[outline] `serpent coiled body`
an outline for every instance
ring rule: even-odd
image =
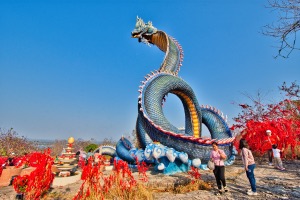
[[[131,37],[138,38],[139,42],[156,45],[161,50],[165,53],[165,57],[159,69],[147,75],[141,85],[139,90],[140,94],[138,98],[138,114],[136,126],[137,138],[141,148],[145,149],[150,144],[154,142],[187,154],[189,159],[201,158],[202,163],[207,163],[211,149],[211,144],[214,140],[219,144],[220,148],[224,150],[227,155],[229,164],[233,163],[235,152],[232,143],[234,139],[223,115],[216,109],[212,107],[199,105],[195,94],[191,87],[182,79],[178,75],[183,59],[183,52],[181,47],[175,39],[169,36],[165,32],[160,31],[153,27],[151,22],[145,23],[138,17],[135,29],[134,29]],[[164,115],[162,106],[165,98],[170,93],[176,95],[181,101],[183,105],[185,114],[185,130],[182,130],[171,124]],[[205,124],[211,135],[211,139],[205,139],[201,138],[202,124]],[[127,142],[119,142],[120,147]],[[121,158],[128,159],[124,157],[120,155]]]

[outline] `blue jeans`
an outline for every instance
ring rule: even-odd
[[[250,165],[248,165],[248,171],[246,171],[246,174],[249,180],[251,186],[252,192],[256,192],[256,182],[254,174],[254,170],[256,165],[254,164]]]

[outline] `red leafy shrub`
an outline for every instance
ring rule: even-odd
[[[98,156],[98,163],[95,163],[92,157],[89,158],[88,162],[82,169],[82,180],[84,181],[80,189],[77,194],[73,199],[75,200],[80,199],[149,199],[150,194],[144,194],[150,191],[140,190],[140,188],[143,188],[135,179],[130,168],[127,163],[121,160],[114,160],[114,169],[109,175],[104,175],[103,171],[105,166],[104,164],[105,158],[102,156]],[[141,171],[146,169],[144,164],[141,164]],[[144,171],[142,174],[146,172]]]
[[[189,171],[188,172],[189,176],[190,174],[193,180],[191,181],[194,182],[195,182],[195,180],[201,179],[201,175],[198,168],[191,166],[191,170]]]
[[[8,160],[10,159],[8,158],[10,157],[4,156],[0,156],[0,176],[1,176],[3,169],[4,167],[5,169],[5,167],[10,165],[10,162]],[[12,158],[9,158],[11,159],[12,159],[11,161],[12,165],[10,166],[13,166],[20,167],[22,164],[21,165],[23,157],[14,157]]]
[[[29,179],[29,175],[23,175],[25,176],[20,176],[14,179],[14,181],[13,186],[16,192],[19,193],[25,193],[26,191],[26,190],[28,183]]]
[[[211,184],[201,180],[201,175],[198,168],[191,166],[191,170],[189,172],[188,170],[188,175],[191,177],[188,179],[192,181],[188,181],[184,184],[174,187],[173,190],[174,193],[185,193],[198,190],[209,190],[212,188]]]
[[[137,158],[136,159],[137,167],[139,175],[139,180],[146,182],[148,181],[148,177],[146,173],[149,168],[145,162],[143,161],[144,162],[139,162]]]
[[[40,197],[44,195],[49,189],[53,181],[54,177],[54,175],[51,170],[53,162],[53,158],[50,156],[50,152],[51,151],[47,150],[43,153],[35,152],[27,155],[22,158],[21,160],[21,164],[26,164],[29,166],[36,167],[36,169],[28,175],[23,176],[19,176],[14,179],[13,184],[14,188],[17,192],[24,193],[26,199],[40,199]]]
[[[8,157],[5,156],[5,157],[0,156],[0,176],[1,176],[3,168],[1,167],[4,166],[8,158]]]
[[[122,190],[128,190],[132,189],[132,187],[136,186],[137,182],[133,176],[132,172],[127,163],[127,162],[121,160],[117,161],[115,160],[114,162],[115,172],[117,176],[118,177],[120,178],[119,183],[121,187]]]

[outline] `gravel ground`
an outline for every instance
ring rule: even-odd
[[[234,165],[226,167],[226,176],[227,184],[229,188],[229,192],[221,196],[215,196],[216,188],[214,177],[212,171],[200,171],[202,175],[203,180],[213,183],[214,189],[209,191],[199,190],[183,194],[176,194],[165,192],[154,193],[154,199],[161,200],[168,200],[211,199],[266,199],[270,200],[275,199],[300,199],[300,186],[299,182],[300,174],[300,160],[292,161],[284,161],[284,166],[287,170],[283,171],[275,169],[265,161],[257,162],[257,166],[255,170],[257,185],[258,196],[249,196],[245,193],[250,187],[249,183],[240,160],[237,160]],[[64,178],[56,179],[56,186],[54,186],[50,193],[51,198],[46,198],[58,200],[63,199],[68,200],[74,197],[81,185],[82,181],[74,178],[74,183],[66,185],[63,183]],[[188,179],[186,173],[180,173],[175,175],[169,176],[152,172],[147,172],[149,179],[148,185],[154,185],[161,188],[171,187],[184,182]],[[16,194],[11,186],[0,188],[0,200],[4,200],[15,199]],[[58,184],[60,180],[62,184]]]

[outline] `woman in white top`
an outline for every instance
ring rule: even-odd
[[[285,170],[284,166],[283,168],[280,152],[281,152],[285,149],[279,150],[281,149],[278,149],[276,144],[273,144],[272,147],[273,154],[275,162],[275,163],[274,167],[277,168],[281,170]]]

